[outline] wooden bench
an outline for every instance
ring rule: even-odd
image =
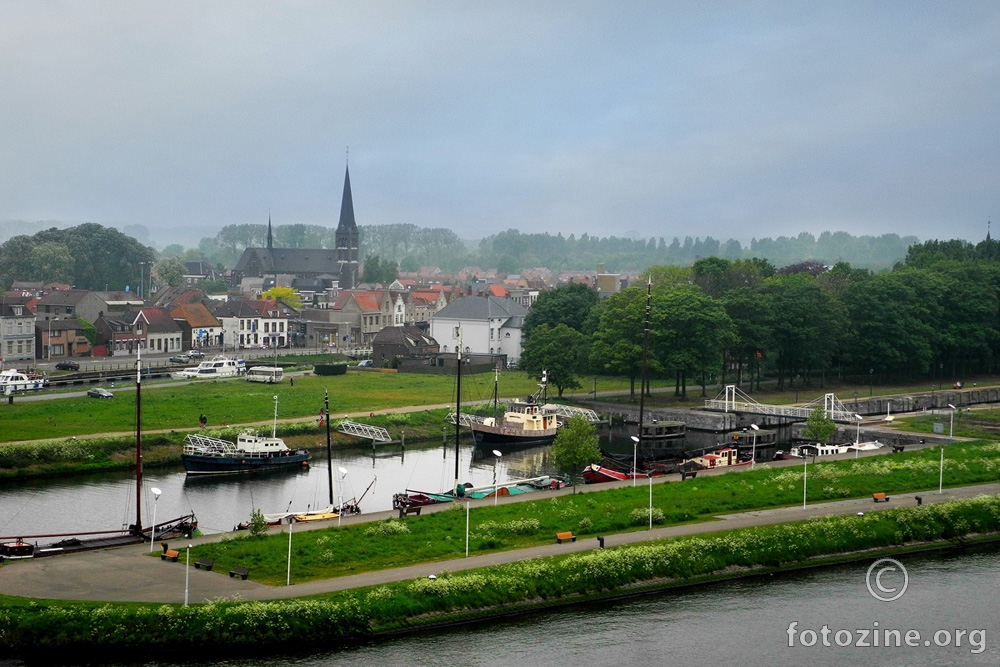
[[[887,502],[891,499],[883,492],[879,492],[877,493],[873,493],[873,500],[875,503],[882,502]]]
[[[179,551],[172,549],[165,549],[161,555],[161,560],[170,560],[177,563],[179,556]]]
[[[402,519],[408,515],[415,515],[419,516],[421,512],[422,506],[410,506],[408,507],[403,507],[399,508],[399,518]]]
[[[892,453],[900,453],[904,451],[905,445],[893,445],[892,448]]]
[[[214,559],[202,558],[194,563],[197,570],[203,568],[208,571],[212,571],[214,564]]]
[[[697,474],[697,471],[681,471],[681,481],[685,481],[689,478],[696,478]]]
[[[556,534],[557,543],[561,544],[565,541],[575,542],[577,538],[571,531],[564,531]]]
[[[236,566],[229,572],[229,576],[232,578],[236,576],[240,576],[243,580],[247,580],[249,575],[249,569],[244,567]]]

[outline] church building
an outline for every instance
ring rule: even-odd
[[[291,275],[301,279],[320,279],[338,281],[340,289],[352,289],[358,284],[359,272],[359,233],[355,218],[348,167],[345,171],[345,177],[340,218],[335,234],[335,249],[277,248],[273,247],[273,238],[270,218],[268,224],[266,248],[246,248],[232,271],[231,285],[239,288],[244,278],[275,278],[279,275]]]

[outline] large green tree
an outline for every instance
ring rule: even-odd
[[[601,461],[602,456],[599,446],[599,439],[596,429],[584,417],[576,415],[570,418],[565,425],[559,429],[555,440],[548,450],[551,463],[570,477],[574,483],[574,494],[575,487],[582,475],[583,467]]]
[[[574,283],[541,292],[524,319],[523,334],[530,340],[533,330],[543,325],[554,327],[562,324],[578,331],[585,331],[584,327],[592,310],[598,302],[598,292],[586,284]]]
[[[519,362],[519,368],[536,378],[541,378],[543,371],[547,371],[549,384],[555,385],[559,397],[563,396],[564,390],[580,388],[581,385],[577,376],[582,370],[587,358],[587,337],[582,333],[561,323],[554,327],[544,324],[536,329],[531,337],[524,344]]]

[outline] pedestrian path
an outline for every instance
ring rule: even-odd
[[[173,541],[170,546],[182,552],[177,563],[151,557],[149,545],[127,547],[16,562],[0,566],[0,593],[29,598],[98,601],[165,603],[183,603],[186,597],[193,603],[227,599],[256,600],[273,600],[321,594],[515,562],[527,559],[583,552],[600,548],[598,540],[589,537],[561,544],[552,544],[365,573],[284,586],[269,586],[250,580],[231,577],[224,571],[207,571],[186,566],[187,546],[226,539],[224,535],[209,535],[186,541]],[[715,520],[604,536],[604,548],[653,540],[774,524],[832,515],[847,515],[916,505],[917,494],[925,505],[954,499],[1000,494],[1000,483],[968,487],[894,495],[889,502],[875,504],[868,498],[719,515]],[[345,523],[379,520],[393,516],[390,512],[347,518]]]

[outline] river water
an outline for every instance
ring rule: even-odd
[[[316,451],[310,468],[248,476],[187,476],[182,467],[147,469],[143,485],[143,525],[153,524],[154,498],[149,489],[158,488],[163,491],[155,503],[157,523],[194,511],[204,533],[228,532],[237,524],[248,520],[254,507],[268,513],[324,507],[329,504],[330,477],[325,452]],[[0,491],[0,536],[112,530],[135,521],[135,480],[133,472],[125,472],[4,483]],[[456,453],[452,437],[449,445],[392,446],[334,451],[332,460],[335,505],[341,499],[360,498],[371,485],[360,506],[364,513],[392,510],[392,496],[407,489],[438,492],[454,487]],[[556,472],[548,465],[545,447],[503,451],[499,460],[488,450],[481,450],[464,437],[459,452],[459,480],[483,487],[494,483],[494,466],[498,482],[537,476]],[[340,474],[339,467],[349,471],[345,477]]]

